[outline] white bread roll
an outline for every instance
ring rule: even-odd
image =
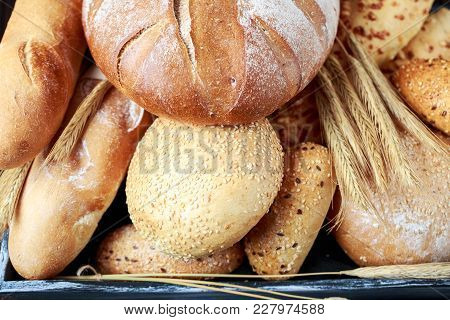
[[[351,207],[345,210],[342,223],[335,233],[338,243],[354,262],[361,266],[373,266],[403,264],[412,264],[450,261],[450,159],[427,150],[411,138],[406,136],[404,140],[416,174],[422,183],[417,187],[404,190],[395,184],[390,184],[388,194],[374,193],[371,199],[385,222],[380,221],[374,213],[355,207]],[[338,211],[339,207],[339,197],[338,196],[333,207]],[[450,139],[441,136],[446,142],[450,147]]]
[[[159,117],[153,124],[140,143],[131,163],[127,180],[127,201],[132,220],[138,231],[160,250],[171,255],[187,257],[199,257],[228,248],[243,238],[268,210],[280,187],[283,171],[283,155],[280,143],[268,120],[263,120],[249,125],[235,126],[200,126],[184,124]]]
[[[245,238],[245,250],[251,266],[255,272],[262,275],[293,274],[298,273],[320,230],[333,198],[336,185],[332,177],[331,155],[325,147],[312,143],[304,143],[290,150],[286,158],[284,178],[281,189],[269,211]]]
[[[232,247],[203,258],[193,258],[189,259],[177,258],[163,253],[154,248],[151,241],[144,239],[136,230],[134,226],[130,224],[117,229],[107,235],[100,245],[98,250],[96,259],[98,270],[101,274],[124,274],[161,273],[178,274],[182,273],[193,274],[222,274],[231,273],[242,264],[244,257],[244,251],[242,246],[239,242]]]
[[[26,279],[43,279],[56,276],[76,257],[89,241],[100,219],[113,200],[126,172],[128,165],[142,132],[149,123],[149,116],[142,109],[119,93],[115,88],[107,93],[99,109],[87,125],[79,142],[69,159],[59,163],[52,163],[42,167],[47,152],[45,151],[37,157],[26,180],[10,229],[9,242],[9,252],[11,261],[16,271]],[[90,78],[91,73],[79,81],[77,92],[72,101],[72,110],[78,105],[79,101],[89,93],[97,82],[97,78]]]

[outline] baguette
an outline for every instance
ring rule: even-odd
[[[0,107],[0,169],[7,169],[21,166],[32,159],[47,146],[60,127],[74,88],[83,56],[86,47],[81,22],[81,6],[82,0],[42,0],[38,1],[26,0],[17,0],[0,46],[0,96],[2,100]]]
[[[9,250],[11,261],[18,273],[27,279],[43,279],[55,276],[59,273],[75,258],[88,242],[103,214],[111,203],[125,175],[128,165],[144,127],[149,124],[149,116],[142,109],[119,93],[116,89],[112,89],[106,95],[98,111],[87,125],[81,138],[68,160],[43,166],[48,150],[41,153],[34,162],[26,181],[13,219],[10,227]],[[72,100],[73,107],[88,94],[99,80],[95,78],[95,73],[89,72],[79,83],[76,94]]]

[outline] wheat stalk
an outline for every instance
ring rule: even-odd
[[[7,170],[2,171],[0,178],[0,237],[4,232],[7,228],[15,212],[20,195],[28,173],[31,166],[32,162],[29,162],[21,167],[13,169]]]
[[[112,86],[112,84],[105,79],[98,84],[82,102],[69,122],[53,146],[42,165],[45,166],[52,162],[59,162],[68,158],[72,152],[82,134],[87,123],[91,116],[95,114],[102,102],[105,95]]]
[[[424,145],[441,154],[448,154],[448,149],[444,143],[439,139],[436,136],[404,103],[373,60],[358,41],[354,35],[350,31],[347,42],[355,57],[361,62],[361,64],[371,79],[379,94],[379,95],[392,115],[396,118],[403,128]]]
[[[353,270],[339,272],[343,275],[353,276],[361,278],[384,279],[450,279],[450,263],[445,262],[443,263],[435,263],[411,265],[398,265],[374,267],[366,267]]]
[[[367,158],[370,166],[370,173],[374,180],[376,186],[379,190],[384,191],[387,189],[388,179],[385,164],[385,160],[383,156],[383,151],[379,142],[377,129],[363,104],[359,98],[353,86],[347,76],[341,64],[333,53],[327,60],[326,65],[331,74],[335,75],[337,79],[335,87],[342,101],[345,101],[345,105],[357,127],[363,142],[369,152],[365,152]]]

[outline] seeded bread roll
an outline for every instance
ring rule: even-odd
[[[284,150],[298,146],[301,142],[313,142],[318,144],[322,144],[323,140],[321,132],[320,121],[317,107],[315,101],[313,87],[310,85],[295,98],[271,116],[270,121],[279,137]]]
[[[81,22],[81,0],[41,0],[37,1],[27,0],[17,0],[0,46],[0,95],[1,99],[0,108],[0,170],[18,167],[31,160],[48,145],[60,126],[67,108],[78,77],[79,69],[86,47]]]
[[[404,142],[409,152],[409,156],[421,184],[417,187],[404,190],[395,184],[390,185],[388,194],[374,193],[371,199],[385,222],[380,221],[374,213],[355,207],[350,207],[344,211],[343,222],[335,232],[336,240],[353,261],[361,266],[374,266],[400,264],[413,264],[450,261],[450,170],[450,162],[449,158],[427,150],[410,137],[405,137]],[[337,198],[333,207],[339,210],[339,198]],[[450,147],[450,139],[441,137]]]
[[[283,155],[280,143],[268,120],[263,120],[253,124],[230,127],[217,126],[209,127],[184,124],[159,117],[152,125],[140,143],[130,165],[126,186],[127,201],[132,220],[138,231],[160,250],[170,255],[186,257],[201,257],[227,248],[241,240],[269,209],[280,187],[283,171]]]
[[[100,273],[105,274],[125,274],[160,273],[179,274],[183,273],[194,274],[222,274],[231,273],[242,264],[244,257],[244,252],[242,246],[238,243],[232,247],[203,258],[193,258],[189,259],[175,258],[161,252],[154,248],[151,242],[143,238],[136,230],[133,225],[126,225],[108,234],[101,244],[97,252],[97,266]]]
[[[213,1],[165,0],[86,0],[83,7],[83,22],[88,43],[95,61],[113,84],[151,113],[178,121],[199,124],[239,124],[255,122],[262,119],[291,99],[309,83],[325,60],[333,44],[337,28],[339,8],[339,0],[256,0],[240,1],[218,0]]]
[[[420,31],[399,54],[398,59],[402,60],[405,59],[433,59],[438,58],[448,60],[450,60],[450,9],[443,7],[437,13],[431,14],[425,22]]]
[[[127,168],[140,136],[150,122],[149,115],[141,108],[126,98],[114,88],[107,93],[99,109],[87,125],[81,139],[68,160],[43,166],[47,151],[42,152],[35,160],[27,178],[14,217],[10,226],[9,245],[9,255],[15,270],[26,279],[44,279],[56,276],[76,257],[89,241],[100,219],[113,200],[126,172]],[[98,82],[98,73],[90,71],[80,80],[70,108],[69,114]]]
[[[294,274],[298,272],[313,244],[325,218],[335,191],[335,184],[332,178],[332,172],[331,157],[326,148],[312,143],[302,143],[295,149],[290,150],[290,154],[286,157],[285,170],[282,187],[270,210],[245,238],[245,250],[253,270],[259,274],[275,275],[280,274]]]
[[[354,33],[369,53],[371,53],[377,63],[381,66],[394,59],[398,52],[409,43],[409,42],[419,31],[433,4],[433,0],[387,0],[383,1],[377,0],[342,0],[344,9],[342,17],[343,22],[347,28]]]
[[[422,119],[443,132],[448,135],[450,134],[450,62],[442,59],[428,60],[430,61],[420,60],[413,60],[406,63],[399,68],[394,74],[393,81],[401,94],[409,105]]]

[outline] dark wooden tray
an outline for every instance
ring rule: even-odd
[[[5,235],[0,248],[0,299],[152,299],[236,299],[237,296],[218,293],[199,289],[152,283],[111,282],[107,281],[97,282],[63,281],[52,280],[44,281],[27,281],[20,277],[13,268],[9,260],[7,234]],[[447,299],[450,295],[450,280],[375,280],[328,276],[297,279],[282,281],[244,280],[233,282],[223,282],[239,284],[251,287],[319,298],[332,297],[342,297],[352,299]],[[315,272],[336,271],[352,269],[356,266],[342,251],[331,236],[323,232],[319,236],[302,268],[301,272]],[[64,275],[73,275],[80,266],[93,263],[92,256],[105,232],[118,226],[129,222],[126,211],[124,188],[122,186],[114,202],[101,221],[93,239],[74,262],[64,271]],[[0,1],[0,38],[11,11],[13,0]],[[246,262],[236,273],[250,274],[249,266]],[[442,3],[446,1],[435,1]]]

